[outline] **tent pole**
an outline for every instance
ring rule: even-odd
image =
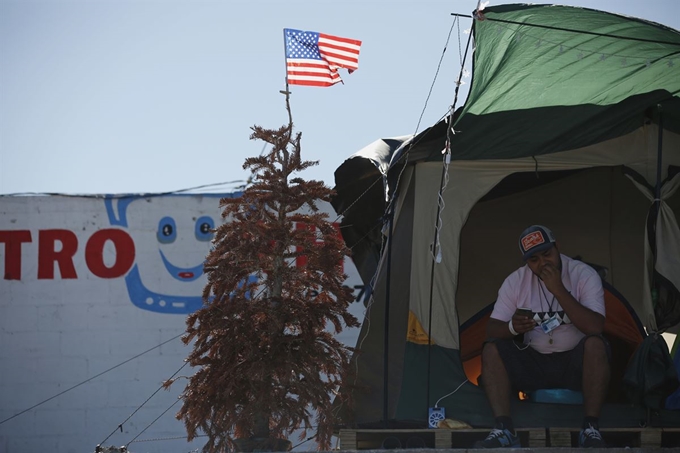
[[[660,209],[661,193],[662,162],[662,147],[663,135],[663,114],[661,105],[658,105],[659,118],[658,123],[658,133],[657,156],[657,169],[656,178],[655,197],[655,201],[657,212],[657,216]]]
[[[657,104],[658,118],[658,127],[657,160],[655,192],[653,226],[653,233],[650,242],[650,247],[652,251],[653,262],[652,266],[651,292],[652,304],[655,310],[658,298],[654,280],[655,269],[657,260],[657,233],[658,221],[661,205],[661,189],[663,145],[663,117],[662,106]]]
[[[439,239],[439,218],[441,211],[441,203],[438,203],[435,224],[434,238],[432,244],[432,253],[433,257],[431,267],[430,283],[429,302],[428,327],[427,371],[426,390],[426,407],[430,408],[430,396],[431,364],[431,349],[432,321],[433,299],[434,274],[436,262],[436,254],[440,252],[436,249]],[[446,172],[446,167],[443,165],[440,181],[440,192],[442,189]]]
[[[386,282],[385,313],[384,317],[383,362],[383,422],[384,428],[389,428],[388,417],[388,385],[389,339],[389,310],[390,304],[391,282],[392,243],[394,209],[394,205],[390,203],[388,215],[388,236],[387,251]]]

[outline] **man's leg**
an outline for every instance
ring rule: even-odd
[[[599,431],[599,420],[600,411],[605,399],[610,379],[610,370],[608,349],[604,339],[599,336],[590,336],[585,339],[583,354],[582,386],[583,390],[585,415],[582,430],[579,436],[579,444],[582,447],[603,448],[607,446]]]
[[[495,427],[484,440],[475,442],[475,448],[500,448],[504,447],[517,448],[521,447],[519,439],[514,430],[513,422],[510,417],[510,380],[496,343],[490,341],[485,343],[482,353],[482,382],[488,399],[495,417]]]
[[[486,342],[483,348],[482,355],[482,378],[485,391],[495,417],[510,417],[510,383],[506,369],[498,351],[496,344],[492,342]]]
[[[595,336],[591,336],[586,339],[584,344],[583,373],[582,381],[585,411],[585,416],[598,418],[605,399],[610,379],[610,366],[607,352],[607,348],[602,338]]]

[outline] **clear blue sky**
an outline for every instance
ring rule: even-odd
[[[363,40],[358,71],[350,75],[341,70],[345,85],[322,88],[293,86],[291,98],[294,124],[303,135],[303,157],[321,163],[300,176],[334,185],[333,172],[351,154],[378,138],[411,134],[416,128],[453,20],[452,12],[470,14],[477,1],[319,0],[124,1],[0,0],[0,194],[34,192],[83,193],[120,193],[161,192],[248,178],[241,165],[246,157],[259,154],[264,144],[249,141],[251,124],[277,128],[287,121],[283,98],[284,78],[283,27],[310,30]],[[573,0],[566,3],[649,19],[680,30],[680,3],[676,0]],[[456,26],[419,131],[436,122],[452,104],[455,79],[460,69],[459,40]],[[460,25],[460,46],[464,46],[471,19],[464,19]],[[458,106],[468,93],[464,86]]]

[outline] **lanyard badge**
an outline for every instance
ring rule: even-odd
[[[548,334],[551,332],[561,324],[561,322],[558,318],[556,314],[551,317],[540,324],[541,327],[544,332],[544,333]]]

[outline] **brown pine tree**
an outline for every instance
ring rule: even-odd
[[[226,222],[217,228],[212,249],[205,263],[208,282],[204,290],[204,307],[188,317],[184,343],[194,345],[187,362],[197,369],[182,395],[184,405],[176,416],[185,422],[189,441],[203,433],[209,437],[203,452],[224,452],[234,447],[234,439],[270,439],[258,448],[276,449],[276,441],[296,429],[314,430],[320,450],[329,448],[333,429],[332,396],[346,374],[351,351],[333,336],[347,326],[358,326],[357,319],[346,310],[352,299],[352,291],[342,284],[346,278],[340,263],[349,252],[327,215],[318,211],[317,202],[330,200],[333,191],[319,181],[305,181],[294,174],[319,163],[301,160],[299,133],[293,136],[291,123],[275,131],[254,126],[251,139],[266,141],[273,148],[267,155],[246,159],[243,167],[253,172],[253,180],[240,197],[222,199],[220,203]]]

